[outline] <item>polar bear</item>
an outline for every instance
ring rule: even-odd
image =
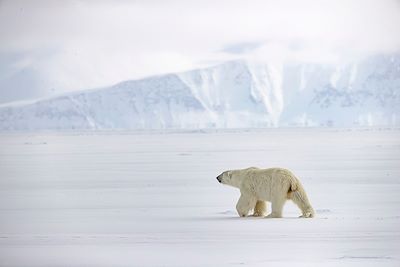
[[[266,215],[266,200],[271,202],[272,211],[266,218],[278,218],[282,217],[282,213],[283,207],[287,199],[291,200],[301,209],[303,218],[309,218],[314,217],[315,213],[309,201],[305,191],[299,180],[288,169],[278,168],[261,169],[254,167],[237,170],[229,170],[224,172],[217,177],[218,182],[232,186],[240,189],[241,195],[236,206],[239,216],[244,217],[252,210],[254,211],[253,216],[257,216],[262,217]]]

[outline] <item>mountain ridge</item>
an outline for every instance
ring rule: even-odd
[[[226,62],[215,66],[178,73],[158,75],[136,80],[123,81],[112,86],[79,91],[27,103],[0,105],[0,130],[11,130],[124,129],[167,129],[232,128],[302,126],[337,126],[342,127],[385,125],[396,126],[400,124],[400,56],[396,54],[391,56],[379,56],[368,58],[363,61],[345,65],[333,65],[298,63],[284,64],[257,63],[240,60]]]

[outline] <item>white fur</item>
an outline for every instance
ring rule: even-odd
[[[247,216],[250,211],[254,210],[254,216],[265,216],[266,210],[265,200],[271,202],[272,212],[266,217],[271,218],[278,218],[282,217],[282,213],[283,207],[287,199],[291,199],[302,211],[302,217],[308,218],[314,217],[315,213],[299,180],[288,170],[280,168],[259,169],[254,167],[245,169],[225,171],[217,178],[220,182],[240,189],[241,195],[236,206],[239,216],[243,217]]]

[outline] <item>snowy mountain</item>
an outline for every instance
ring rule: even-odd
[[[241,61],[233,61],[212,67],[175,74],[156,76],[140,80],[126,81],[107,88],[93,89],[26,103],[17,103],[0,106],[0,130],[81,129],[151,129],[170,128],[185,129],[208,128],[270,127],[289,126],[337,126],[341,127],[382,125],[389,126],[400,125],[400,54],[375,56],[361,61],[343,65],[301,64],[264,64]]]

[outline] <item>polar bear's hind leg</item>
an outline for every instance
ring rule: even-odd
[[[253,216],[258,217],[264,217],[266,215],[267,209],[266,202],[264,201],[258,200],[255,205],[254,210]]]
[[[271,214],[268,215],[267,218],[281,218],[282,216],[283,207],[286,201],[286,199],[284,198],[274,198],[271,202],[271,206],[272,210]]]
[[[301,218],[313,218],[315,215],[314,209],[312,207],[304,190],[301,186],[298,190],[291,192],[288,193],[288,198],[292,200],[300,209],[302,212]]]

